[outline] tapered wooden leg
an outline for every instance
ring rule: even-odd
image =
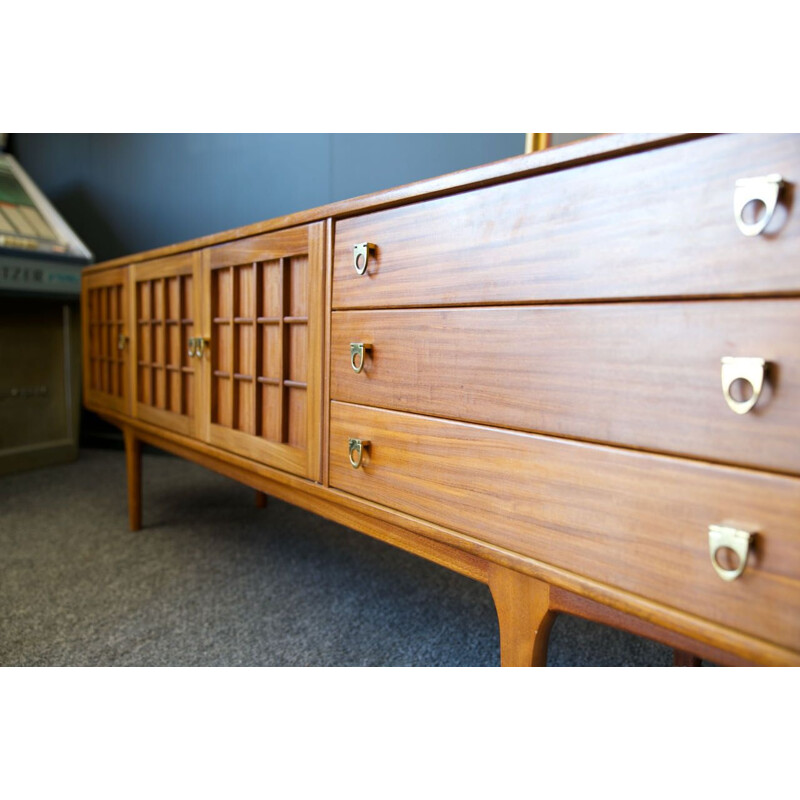
[[[500,632],[501,666],[546,666],[549,633],[556,615],[549,607],[549,585],[518,572],[497,566],[492,566],[489,578],[489,585],[497,609]]]
[[[267,495],[260,491],[256,491],[255,502],[256,508],[262,509],[267,507]]]
[[[680,667],[698,667],[702,666],[702,659],[688,652],[676,649],[673,651],[674,655],[673,666]]]
[[[132,431],[126,428],[123,432],[125,445],[128,494],[129,525],[131,531],[141,530],[141,444]]]

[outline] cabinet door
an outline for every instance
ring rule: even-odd
[[[246,239],[204,250],[204,306],[208,344],[204,358],[206,438],[211,443],[300,476],[319,481],[321,469],[321,409],[324,261],[324,223],[319,223]]]
[[[135,358],[133,404],[135,417],[189,435],[196,431],[199,359],[190,354],[189,341],[197,336],[199,303],[198,298],[200,257],[198,253],[185,253],[179,255],[138,264],[133,267],[132,305],[131,314],[135,322],[134,354]]]
[[[128,313],[128,273],[126,267],[85,275],[82,282],[83,376],[84,403],[99,412],[105,409],[130,414],[130,357]]]

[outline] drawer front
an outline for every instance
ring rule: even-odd
[[[800,219],[780,202],[765,234],[749,237],[740,232],[733,217],[735,181],[779,172],[790,184],[800,180],[800,135],[746,135],[716,136],[338,221],[335,232],[333,308],[365,308],[601,298],[625,298],[781,292],[800,290],[797,259]],[[366,242],[376,245],[362,276],[354,268],[354,246]]]
[[[507,431],[332,402],[330,436],[330,483],[336,488],[457,531],[793,649],[800,649],[800,485],[797,479]],[[723,522],[758,531],[743,574],[731,582],[723,581],[711,567],[708,527]],[[367,441],[360,468],[350,466],[349,440],[352,436]]]
[[[332,314],[331,398],[336,400],[690,456],[800,474],[800,299],[677,303],[633,303],[428,310],[340,311]],[[749,413],[736,413],[727,405],[722,388],[721,358],[762,358],[766,363],[765,378],[758,401]],[[360,374],[351,365],[351,343],[370,344]],[[355,366],[361,366],[361,356],[354,356]]]

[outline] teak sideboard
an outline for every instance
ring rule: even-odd
[[[489,584],[498,610],[502,665],[544,665],[550,626],[557,612],[569,612],[655,639],[675,649],[677,663],[800,665],[800,220],[793,193],[800,178],[800,135],[614,134],[511,159],[86,268],[82,284],[85,406],[122,429],[126,446],[130,527],[141,527],[141,442],[153,444],[284,500]]]

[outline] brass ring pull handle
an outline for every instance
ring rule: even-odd
[[[751,237],[759,235],[765,230],[771,219],[776,207],[780,191],[784,183],[781,174],[771,174],[765,176],[740,179],[736,181],[734,193],[734,215],[737,226],[743,235]],[[764,204],[764,213],[757,221],[749,223],[745,222],[743,214],[746,206],[754,201]]]
[[[766,361],[760,358],[742,357],[722,357],[721,362],[721,378],[723,395],[728,406],[737,414],[744,414],[751,410],[757,403],[762,391],[766,368]],[[746,381],[753,391],[747,400],[737,400],[732,397],[731,390],[733,383],[738,380]]]
[[[725,581],[733,581],[741,575],[745,568],[750,547],[754,535],[753,531],[747,531],[724,525],[710,525],[708,529],[710,558],[713,566],[718,575]],[[722,548],[726,548],[735,552],[739,560],[737,567],[733,569],[728,569],[721,567],[717,559],[717,553]]]
[[[197,354],[197,339],[191,336],[188,340],[188,349],[187,353],[189,358],[195,357]]]
[[[376,251],[376,245],[368,242],[358,244],[354,245],[354,268],[359,275],[365,274],[368,265],[369,257],[369,253]]]
[[[348,442],[350,464],[355,470],[362,466],[364,450],[370,445],[370,442],[354,438],[350,438]]]
[[[365,351],[372,349],[372,345],[364,343],[350,343],[350,347],[351,355],[350,360],[351,366],[355,373],[360,374],[364,367],[365,355]]]
[[[201,337],[197,337],[195,340],[195,353],[196,357],[201,358],[203,357],[206,346],[208,342],[205,338]]]
[[[118,350],[122,351],[125,347],[128,339],[127,335],[120,333],[118,337],[117,346],[118,346]]]

